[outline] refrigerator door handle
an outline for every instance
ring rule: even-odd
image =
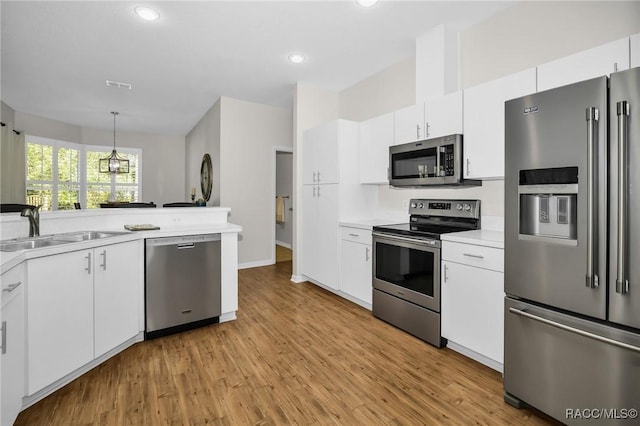
[[[618,148],[618,201],[617,258],[617,267],[616,292],[623,295],[628,293],[629,289],[629,283],[625,276],[626,272],[627,223],[627,219],[628,199],[627,200],[628,188],[627,153],[628,141],[628,118],[630,111],[630,107],[628,101],[619,101],[617,104]]]
[[[594,247],[597,245],[594,239],[597,234],[595,213],[597,204],[596,199],[596,181],[597,177],[596,162],[597,137],[599,114],[598,108],[590,107],[586,109],[588,155],[587,156],[588,180],[587,191],[587,242],[586,246],[587,252],[587,267],[585,283],[587,287],[592,288],[598,287],[598,277],[594,269],[594,264],[596,263]]]
[[[589,338],[608,344],[621,348],[635,352],[640,353],[640,347],[625,343],[589,332],[538,316],[522,310],[511,307],[508,312],[518,315],[553,327]]]

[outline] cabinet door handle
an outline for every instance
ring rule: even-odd
[[[87,274],[91,274],[91,270],[92,258],[91,260],[92,256],[91,253],[88,253],[86,257],[85,255],[85,259],[87,259],[87,267],[84,269],[89,273]]]
[[[7,332],[7,326],[6,321],[2,321],[0,329],[2,332],[1,350],[1,354],[5,354],[6,352],[7,336],[6,338]]]
[[[484,259],[484,257],[483,255],[479,255],[467,253],[463,253],[463,256],[479,259]]]
[[[320,183],[320,171],[318,171],[317,174],[317,183]]]
[[[8,293],[12,292],[15,289],[19,286],[20,286],[22,282],[20,281],[19,281],[16,283],[10,284],[4,289],[1,291]]]
[[[318,185],[317,190],[317,196],[320,197],[320,188]]]
[[[312,197],[314,197],[315,199],[316,195],[316,186],[313,186],[313,193]]]
[[[313,171],[313,177],[312,182],[315,183],[316,183],[316,171]]]
[[[358,234],[350,233],[347,235],[354,237],[359,237],[359,236]]]
[[[102,270],[106,271],[107,264],[106,260],[107,256],[106,254],[106,250],[104,250],[99,254],[101,255],[103,260],[102,259],[102,263],[100,266],[104,269]]]
[[[468,158],[466,161],[467,168],[466,173],[467,176],[471,175],[470,174],[470,161]]]
[[[426,137],[427,139],[430,135],[430,125],[427,121],[426,123]]]
[[[448,267],[445,263],[444,268],[444,282],[446,283],[448,280]]]
[[[365,260],[368,262],[370,259],[370,248],[368,247],[366,247],[365,252]]]
[[[418,125],[420,124],[416,125],[416,136],[417,140],[420,140],[421,139],[420,134],[420,125]]]

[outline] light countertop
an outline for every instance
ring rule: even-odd
[[[112,209],[117,211],[80,212],[80,214],[62,214],[55,212],[46,216],[53,217],[58,216],[64,218],[64,226],[54,226],[55,222],[49,222],[46,227],[50,232],[42,233],[42,235],[79,231],[118,231],[124,234],[105,238],[62,244],[12,252],[0,252],[0,273],[4,273],[25,260],[103,246],[150,238],[183,236],[190,235],[224,233],[238,233],[242,231],[241,226],[223,221],[229,209],[225,208],[213,209],[177,209],[154,209],[153,216],[147,212],[143,217],[132,215],[140,210],[147,211],[151,209]],[[121,223],[152,223],[160,226],[159,230],[127,232]],[[221,217],[216,221],[214,217],[202,215],[211,212],[222,213]],[[10,218],[4,218],[3,228],[8,227]],[[99,220],[87,220],[87,217],[94,217]],[[107,220],[107,218],[115,218],[118,220]],[[159,210],[168,210],[163,213]]]
[[[375,226],[402,223],[407,221],[395,219],[382,219],[378,218],[368,219],[360,219],[356,218],[354,219],[347,219],[339,221],[339,226],[370,230]]]
[[[484,230],[480,230],[464,231],[445,234],[441,235],[441,240],[477,245],[496,248],[504,249],[504,234],[502,231],[488,230]]]

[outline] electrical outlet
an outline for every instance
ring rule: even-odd
[[[402,203],[402,208],[407,211],[408,211],[409,205],[409,200],[403,200]]]

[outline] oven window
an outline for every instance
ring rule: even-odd
[[[377,242],[376,245],[376,267],[375,274],[376,278],[414,291],[432,297],[434,296],[434,253],[430,252]]]

